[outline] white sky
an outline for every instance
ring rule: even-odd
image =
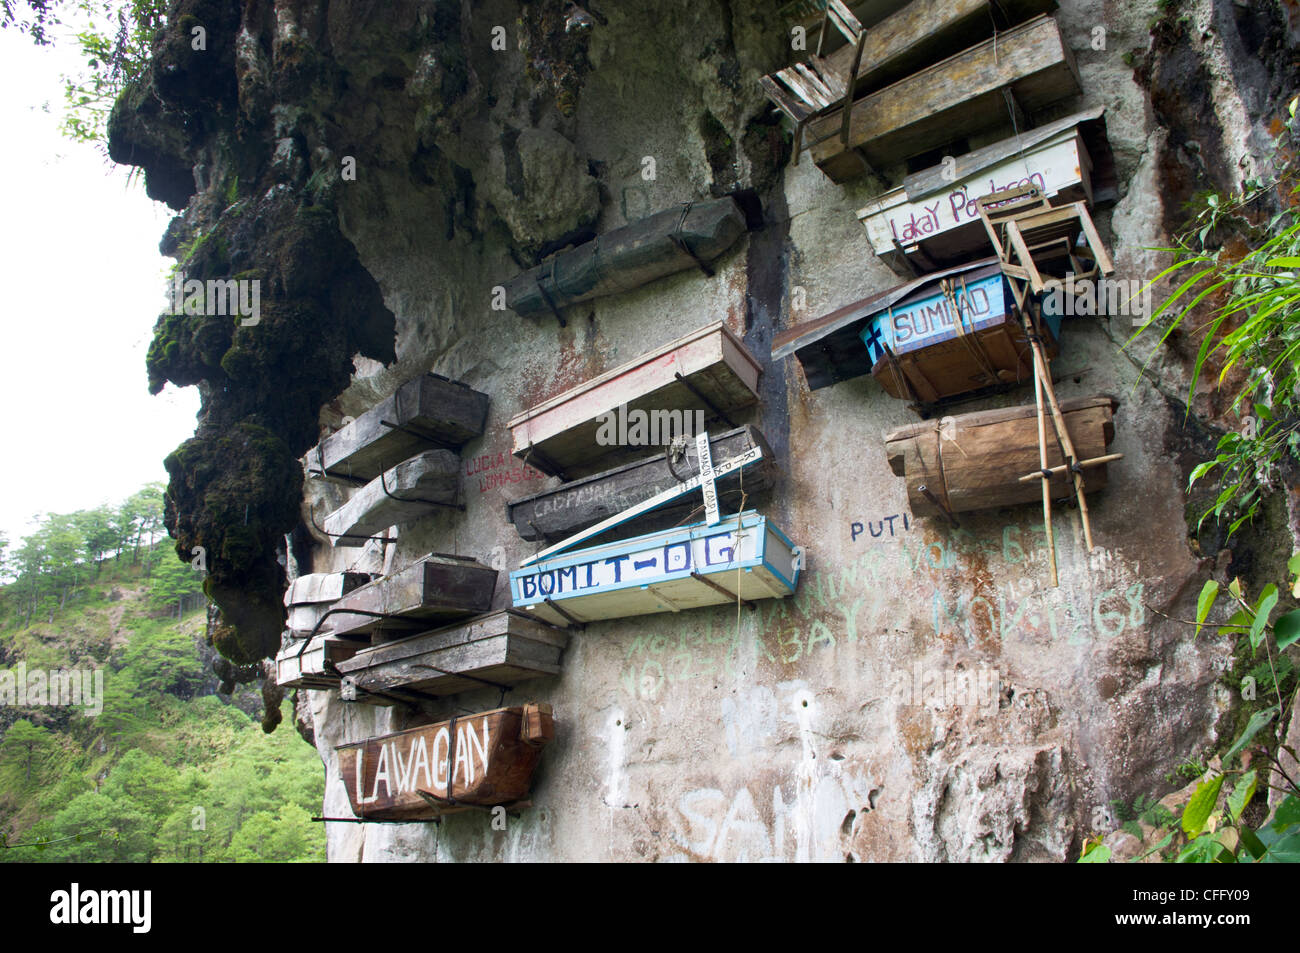
[[[198,405],[197,390],[169,387],[156,397],[149,396],[144,361],[155,319],[165,304],[165,274],[171,263],[156,248],[172,212],[146,197],[142,182],[126,185],[127,168],[112,165],[91,146],[75,144],[58,133],[63,107],[60,74],[78,71],[79,53],[60,34],[53,49],[38,47],[12,29],[0,30],[0,231],[0,286],[4,308],[0,315],[0,448],[0,528],[13,542],[31,528],[31,518],[39,512],[65,512],[120,501],[149,481],[167,479],[161,460],[193,431]]]

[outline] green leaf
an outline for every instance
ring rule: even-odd
[[[1256,608],[1256,613],[1249,634],[1252,649],[1258,649],[1263,639],[1264,632],[1270,613],[1278,601],[1279,595],[1276,585],[1270,583],[1264,588]]]
[[[1144,859],[1168,846],[1171,842],[1175,833],[1171,831],[1159,842],[1139,856],[1132,859],[1130,862],[1136,862]]]
[[[1300,575],[1300,553],[1295,553],[1288,561],[1288,570],[1293,574]]]
[[[1253,714],[1242,734],[1225,754],[1222,761],[1225,765],[1236,755],[1247,747],[1258,732],[1268,725],[1278,713],[1278,706],[1274,705]]]
[[[1247,852],[1256,860],[1262,857],[1266,852],[1266,848],[1254,831],[1246,827],[1239,828],[1241,841]]]
[[[1225,624],[1219,627],[1218,634],[1223,635],[1238,635],[1246,632],[1248,624],[1251,622],[1251,615],[1243,609],[1239,609]]]
[[[1215,777],[1200,783],[1186,805],[1181,822],[1182,829],[1191,837],[1195,837],[1201,833],[1214,810],[1225,778],[1222,773]]]
[[[1213,606],[1219,592],[1219,585],[1216,580],[1210,579],[1204,585],[1198,598],[1195,637],[1199,637],[1202,626]]]
[[[1259,863],[1300,863],[1300,829],[1293,828],[1287,833],[1278,835],[1266,828],[1257,832],[1260,840],[1266,847],[1264,855],[1259,858]]]
[[[1079,858],[1078,863],[1108,863],[1111,856],[1111,849],[1105,845],[1097,845],[1085,853]]]
[[[1228,799],[1228,806],[1231,819],[1234,823],[1239,819],[1243,811],[1255,793],[1257,784],[1256,770],[1252,769],[1240,777]]]
[[[1174,862],[1178,863],[1214,863],[1225,849],[1213,835],[1200,835],[1188,845],[1178,856]]]
[[[1284,649],[1300,639],[1300,608],[1287,613],[1278,618],[1274,624],[1273,629],[1276,642],[1279,649]]]
[[[1300,257],[1280,257],[1267,260],[1264,264],[1269,267],[1290,268],[1300,267]]]
[[[1295,795],[1288,795],[1278,807],[1275,812],[1271,825],[1276,832],[1282,833],[1289,827],[1300,826],[1300,799]]]

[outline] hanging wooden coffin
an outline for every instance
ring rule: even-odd
[[[276,681],[280,688],[330,689],[339,687],[340,676],[332,667],[350,658],[362,647],[360,643],[328,635],[316,635],[305,647],[301,639],[293,640],[281,650],[276,659]]]
[[[1116,196],[1114,166],[1106,136],[1102,107],[1098,107],[1014,136],[906,178],[904,184],[877,197],[857,212],[874,252],[901,274],[927,271],[987,253],[988,241],[975,204],[976,198],[1024,185],[1035,185],[1055,206],[1075,201],[1113,201]],[[1094,170],[1094,152],[1099,166]]]
[[[507,304],[520,316],[556,313],[566,305],[627,291],[673,273],[700,266],[712,275],[706,264],[718,258],[746,232],[762,225],[761,209],[756,194],[749,190],[737,195],[687,204],[683,207],[665,210],[600,236],[555,256],[506,283]]]
[[[404,384],[388,397],[337,432],[325,438],[307,456],[310,471],[337,481],[357,485],[367,483],[385,470],[422,451],[437,448],[457,450],[467,442],[483,433],[488,407],[488,396],[464,385],[433,374],[424,374]]]
[[[341,572],[337,573],[313,573],[300,576],[290,582],[283,599],[288,613],[287,627],[294,636],[305,636],[311,633],[332,604],[350,592],[371,581],[371,574],[356,572]],[[332,631],[328,619],[322,630]]]
[[[557,624],[601,620],[735,602],[787,596],[796,589],[798,574],[793,543],[773,524],[755,511],[745,511],[710,525],[703,522],[551,557],[510,573],[513,605]]]
[[[843,117],[837,114],[811,122],[811,139],[818,140],[810,150],[817,165],[834,181],[841,183],[864,173],[864,163],[879,170],[970,135],[1005,126],[1010,131],[1015,107],[1031,112],[1081,92],[1074,58],[1055,21],[1050,16],[1040,16],[859,99],[852,106],[847,146],[837,133]],[[1013,106],[1009,106],[1004,90],[1010,91]]]
[[[498,611],[450,626],[363,649],[337,667],[344,676],[341,692],[342,699],[386,706],[424,696],[444,696],[480,688],[504,689],[532,678],[560,673],[560,658],[567,642],[567,632],[510,611]]]
[[[1057,5],[1056,0],[1002,0],[993,8],[987,0],[912,0],[894,13],[871,4],[874,16],[889,14],[867,29],[867,38],[856,74],[858,94],[880,88],[969,47],[975,41],[1037,14],[1052,11]],[[825,58],[830,72],[837,76],[845,76],[854,63],[854,44],[844,44]],[[900,6],[892,1],[888,6]]]
[[[355,816],[378,820],[422,820],[476,808],[516,804],[525,800],[531,789],[532,777],[545,745],[555,737],[552,710],[548,704],[531,703],[470,715],[337,747],[339,766]]]
[[[507,504],[507,516],[525,540],[554,542],[626,510],[699,473],[698,458],[694,442],[687,442],[684,459],[672,464],[663,450],[647,458],[562,485],[555,489]],[[717,491],[720,502],[731,510],[739,509],[742,497],[751,502],[770,490],[772,478],[772,457],[761,434],[749,425],[710,438],[710,456],[715,465],[759,447],[764,453],[753,464],[717,480]],[[659,508],[642,518],[641,522],[662,521],[666,524],[677,523],[697,505],[693,497],[683,497],[679,503]]]
[[[334,604],[329,620],[335,634],[356,636],[367,633],[376,641],[428,627],[430,620],[449,619],[485,612],[490,608],[498,571],[469,558],[434,553],[398,573],[379,579],[354,591]]]
[[[362,547],[369,538],[391,526],[404,524],[421,518],[441,508],[455,507],[460,485],[460,457],[449,450],[428,450],[398,464],[357,490],[346,503],[325,518],[323,528],[335,547]]]
[[[977,412],[903,427],[885,435],[887,457],[893,473],[906,479],[909,504],[914,517],[927,517],[1041,501],[1041,489],[1037,407],[1033,405]],[[1114,436],[1113,414],[1119,403],[1107,396],[1061,402],[1062,415],[1080,461],[1102,457]],[[1108,476],[1105,464],[1085,469],[1085,487],[1089,492],[1105,488]],[[1067,472],[1051,479],[1051,492],[1057,497],[1074,494]],[[1048,422],[1048,467],[1057,467],[1065,463]],[[1020,479],[1032,473],[1034,480]]]
[[[628,456],[628,444],[651,445],[668,443],[674,434],[697,432],[695,411],[728,413],[756,403],[760,365],[723,321],[717,322],[682,337],[523,412],[510,420],[514,455],[547,474],[571,479],[598,471],[601,458]]]
[[[999,385],[1032,381],[1033,356],[1011,296],[1010,286],[997,263],[922,285],[912,294],[872,317],[859,333],[872,361],[872,374],[890,396],[925,404]],[[1044,343],[1049,356],[1055,355],[1060,316],[1043,321],[1050,333]]]

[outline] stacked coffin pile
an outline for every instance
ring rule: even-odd
[[[327,617],[330,607],[338,600],[371,580],[370,574],[353,572],[307,574],[293,580],[285,593],[284,601],[287,611],[287,626],[283,647],[276,660],[277,683],[283,688],[310,688],[325,689],[337,687],[340,677],[335,667],[338,663],[351,657],[358,647],[356,643],[335,635]]]
[[[359,547],[390,527],[412,522],[439,508],[464,509],[459,501],[460,462],[458,452],[463,445],[484,432],[489,397],[460,383],[426,373],[402,385],[393,394],[337,432],[323,439],[308,455],[309,472],[330,481],[357,488],[347,502],[327,516],[320,529],[336,547]]]
[[[732,415],[757,403],[758,364],[725,324],[718,321],[517,415],[510,423],[516,456],[566,481],[561,487],[508,504],[507,514],[523,538],[551,544],[526,560],[511,576],[511,598],[516,609],[553,625],[577,625],[590,621],[788,595],[795,587],[798,573],[795,547],[772,523],[745,505],[771,488],[771,452],[755,427],[737,425]],[[626,538],[590,547],[596,537],[617,530]],[[729,429],[712,436],[705,427],[719,419]],[[742,511],[723,517],[722,506]]]
[[[815,52],[810,58],[762,79],[769,100],[795,124],[795,159],[806,148],[819,168],[834,181],[842,182],[871,170],[880,171],[997,127],[1010,133],[1030,127],[1032,113],[1080,92],[1078,68],[1055,20],[1044,14],[1056,6],[1055,0],[1007,0],[993,5],[984,0],[914,0],[875,23],[863,25],[841,0],[829,0]]]

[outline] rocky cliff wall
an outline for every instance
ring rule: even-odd
[[[1048,588],[1042,513],[1033,505],[963,516],[960,528],[909,517],[905,488],[886,463],[881,433],[916,417],[867,377],[810,393],[797,361],[769,361],[774,333],[899,282],[872,252],[854,212],[903,170],[836,186],[806,159],[796,166],[756,80],[786,62],[790,24],[772,4],[731,0],[588,5],[331,0],[225,3],[184,0],[156,51],[152,76],[120,101],[111,127],[115,158],[145,166],[150,192],[180,211],[163,242],[195,277],[257,275],[269,290],[260,326],[235,329],[162,319],[150,362],[151,381],[200,385],[205,406],[196,438],[170,459],[169,529],[215,554],[208,590],[223,608],[215,642],[234,662],[251,663],[278,646],[283,571],[383,570],[382,549],[333,550],[305,525],[343,500],[295,461],[324,433],[428,369],[490,394],[488,430],[463,451],[465,513],[439,512],[404,530],[387,563],[399,567],[433,550],[473,555],[501,570],[496,604],[509,605],[506,575],[531,548],[505,520],[505,502],[555,484],[512,459],[506,421],[520,411],[710,321],[725,320],[763,364],[762,403],[753,416],[781,467],[767,513],[808,554],[794,598],[593,624],[571,638],[560,676],[523,685],[506,699],[551,702],[558,730],[538,773],[533,806],[500,831],[476,813],[425,825],[330,825],[332,861],[540,859],[1067,860],[1110,800],[1168,791],[1176,764],[1213,744],[1234,701],[1223,677],[1233,663],[1227,642],[1190,641],[1182,624],[1212,563],[1189,537],[1182,486],[1204,438],[1186,428],[1176,399],[1186,388],[1177,352],[1158,360],[1158,387],[1139,381],[1128,318],[1071,318],[1063,331],[1060,398],[1109,394],[1119,399],[1110,487],[1090,501],[1097,551],[1085,552],[1076,509],[1057,511],[1060,588]],[[1233,187],[1267,156],[1267,128],[1293,78],[1289,6],[1065,1],[1056,15],[1078,61],[1084,93],[1055,114],[1104,105],[1121,197],[1097,218],[1122,278],[1146,278],[1196,190]],[[712,279],[690,270],[631,292],[568,308],[566,326],[492,309],[492,289],[562,244],[737,185],[759,190],[766,224],[722,258]],[[492,689],[409,711],[343,703],[336,692],[301,692],[297,708],[327,770],[326,816],[349,816],[333,746],[498,702]],[[1259,533],[1261,562],[1291,547],[1281,516],[1279,534]],[[197,22],[214,40],[202,55],[179,40]],[[952,704],[954,687],[983,687],[981,704]],[[962,409],[1024,403],[1020,391]]]

